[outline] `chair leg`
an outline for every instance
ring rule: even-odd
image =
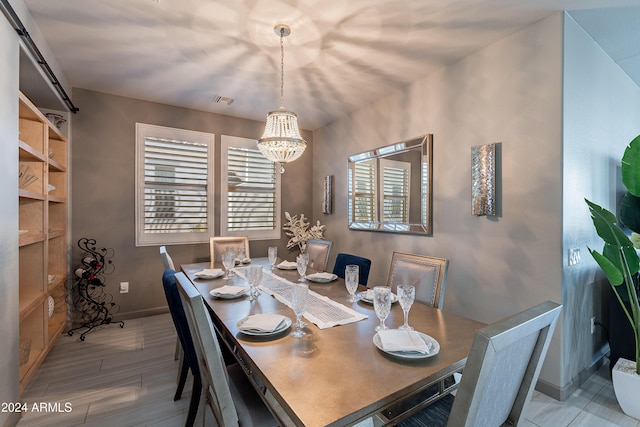
[[[180,360],[179,376],[177,384],[177,388],[174,397],[174,402],[181,398],[185,383],[188,375],[189,367],[185,359],[183,354]]]
[[[202,387],[201,380],[199,375],[194,375],[193,385],[187,418],[185,423],[185,427],[192,427],[196,419],[197,414],[200,401],[200,396],[202,391]]]

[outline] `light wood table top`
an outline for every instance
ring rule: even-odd
[[[296,320],[292,310],[264,292],[256,301],[249,301],[247,297],[231,300],[214,299],[208,292],[212,289],[229,284],[246,285],[245,281],[239,277],[204,280],[196,278],[194,273],[211,266],[207,263],[181,265],[182,269],[200,291],[211,310],[213,321],[222,337],[245,367],[245,371],[270,392],[295,424],[302,426],[336,426],[349,425],[367,418],[440,381],[463,367],[476,330],[484,324],[452,314],[415,302],[410,311],[408,323],[417,330],[435,338],[440,344],[440,354],[424,359],[406,360],[391,356],[379,350],[373,343],[374,329],[379,323],[372,305],[361,301],[349,304],[346,300],[348,295],[342,278],[327,284],[309,283],[311,289],[368,316],[365,320],[321,330],[311,323],[305,328],[306,336],[297,339],[290,336],[291,329],[269,338],[248,336],[240,332],[236,325],[239,320],[256,313],[278,313]],[[393,305],[385,325],[395,329],[403,323],[403,313],[398,303]],[[295,282],[299,277],[296,270],[277,270],[273,272]],[[253,259],[251,263],[270,268],[267,259]],[[385,283],[374,277],[370,284]]]

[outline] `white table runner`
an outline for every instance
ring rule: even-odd
[[[335,326],[356,322],[367,318],[367,316],[317,293],[313,291],[309,290],[306,310],[302,317],[317,325],[321,330]],[[263,269],[263,277],[259,288],[275,298],[287,306],[291,308],[290,296],[292,283],[286,279],[274,274],[270,270]],[[247,267],[235,268],[235,270],[240,276],[246,280],[245,271]]]

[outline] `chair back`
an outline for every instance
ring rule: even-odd
[[[190,331],[186,315],[182,305],[175,277],[176,272],[172,269],[165,269],[162,279],[163,283],[163,287],[165,294],[169,310],[174,324],[179,341],[183,349],[185,359],[194,376],[199,375],[198,363],[192,335]]]
[[[173,261],[171,257],[168,253],[165,246],[160,246],[160,253],[164,268],[167,269],[175,270],[175,267]]]
[[[207,399],[218,425],[223,426],[238,426],[239,422],[229,385],[227,373],[214,327],[202,297],[196,288],[183,273],[179,273],[175,276],[178,283],[179,292],[191,332],[194,337],[196,353],[201,369],[201,376],[203,388],[207,394]]]
[[[415,300],[439,309],[443,308],[446,279],[448,267],[448,260],[441,258],[394,252],[392,258],[387,284],[392,288],[392,292],[396,292],[396,286],[406,284],[415,286]]]
[[[520,418],[526,411],[562,307],[554,302],[548,301],[543,303],[477,331],[474,339],[448,421],[447,427],[470,426],[489,426],[518,425]]]
[[[235,249],[242,247],[245,249],[246,258],[250,258],[249,245],[249,240],[247,236],[239,236],[235,237],[210,237],[210,256],[211,268],[214,268],[214,262],[222,262],[222,256],[226,251],[229,246]]]
[[[343,279],[345,278],[345,267],[348,265],[359,265],[359,284],[366,286],[368,282],[368,278],[372,261],[366,258],[354,255],[342,253],[338,253],[332,273]]]
[[[318,239],[309,239],[306,244],[305,252],[309,254],[309,259],[308,268],[318,271],[324,272],[326,270],[332,242]]]

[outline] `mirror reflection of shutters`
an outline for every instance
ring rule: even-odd
[[[357,222],[364,221],[376,221],[377,216],[376,213],[376,168],[374,162],[361,162],[355,164],[355,172],[354,204],[353,221]]]

